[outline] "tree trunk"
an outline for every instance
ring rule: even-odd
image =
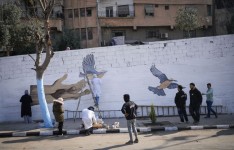
[[[52,122],[49,111],[45,97],[44,87],[43,80],[43,75],[42,78],[37,78],[37,88],[38,98],[40,106],[40,107],[42,114],[42,119],[43,117],[45,127],[49,128],[53,127]]]
[[[188,38],[190,38],[191,37],[190,32],[189,30],[188,32]]]

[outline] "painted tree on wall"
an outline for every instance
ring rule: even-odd
[[[191,36],[191,32],[199,28],[200,26],[199,22],[199,18],[198,14],[197,9],[191,8],[187,9],[185,8],[181,8],[177,11],[177,15],[175,20],[176,24],[176,26],[177,28],[186,32],[188,38],[192,37]]]
[[[54,53],[52,49],[52,46],[50,38],[50,32],[49,21],[49,17],[52,11],[52,9],[54,5],[55,0],[39,0],[40,5],[43,13],[43,23],[44,21],[43,29],[43,34],[36,32],[36,59],[34,59],[30,54],[31,58],[35,61],[35,66],[34,70],[36,71],[37,85],[37,90],[39,102],[42,114],[42,119],[43,117],[45,127],[53,127],[45,97],[43,80],[43,76],[44,72],[47,68],[49,64],[52,57],[53,57]],[[44,62],[41,62],[42,56],[42,52],[45,51],[45,57]]]

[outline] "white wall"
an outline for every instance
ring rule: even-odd
[[[82,60],[87,54],[94,53],[97,70],[108,70],[102,80],[103,83],[102,88],[103,93],[100,102],[100,110],[119,110],[123,104],[122,95],[126,93],[130,94],[132,100],[141,105],[149,105],[153,103],[155,105],[174,105],[174,97],[177,89],[165,89],[166,97],[159,97],[148,90],[148,86],[155,86],[159,85],[159,80],[151,74],[150,69],[151,65],[153,64],[170,78],[178,79],[178,83],[188,87],[184,90],[188,93],[189,89],[189,83],[193,81],[201,92],[206,92],[206,83],[211,82],[214,89],[214,104],[227,106],[229,112],[234,113],[234,91],[233,86],[234,82],[233,78],[234,74],[234,35],[211,37],[177,40],[161,42],[153,42],[148,45],[132,46],[128,45],[96,48],[56,52],[44,76],[44,84],[49,85],[68,72],[68,78],[63,83],[75,83],[80,79],[78,76],[81,69]],[[34,64],[33,60],[27,55],[20,56],[4,57],[0,58],[0,122],[5,121],[15,121],[22,120],[20,117],[20,106],[19,99],[23,94],[25,89],[29,89],[31,85],[36,85],[36,76],[33,70]],[[93,105],[90,94],[82,98],[80,109]],[[76,110],[78,100],[70,100],[65,102],[65,109],[72,110]],[[33,119],[41,119],[41,114],[38,106],[33,106]],[[51,111],[52,104],[47,105]],[[202,104],[205,105],[205,99]]]

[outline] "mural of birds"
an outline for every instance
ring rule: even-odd
[[[102,76],[106,73],[106,71],[102,71],[98,72],[95,68],[95,64],[94,55],[92,54],[88,54],[83,60],[82,65],[84,73],[80,72],[80,75],[78,76],[83,77],[87,74],[95,74],[99,76],[99,75]]]
[[[148,89],[159,96],[164,96],[166,95],[163,89],[167,88],[169,89],[173,89],[177,88],[178,84],[173,82],[173,81],[177,82],[177,81],[172,79],[168,79],[166,75],[156,68],[155,65],[152,65],[150,69],[150,70],[155,77],[156,75],[157,79],[158,77],[160,81],[160,85],[156,87],[153,87],[149,86]]]

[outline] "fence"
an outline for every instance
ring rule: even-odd
[[[178,114],[176,106],[154,106],[156,115],[159,117],[170,116],[177,116]],[[119,110],[100,110],[100,115],[101,113],[102,118],[114,118],[123,117],[123,115],[121,111]],[[139,105],[137,111],[137,116],[140,117],[148,117],[150,112],[150,107],[152,106],[143,105]],[[75,115],[77,111],[77,115],[76,118],[81,118],[81,113],[83,112],[79,111],[65,110],[66,118],[66,119],[71,118],[75,119]],[[223,114],[227,113],[226,107],[224,107],[221,105],[215,105],[211,107],[219,114]],[[207,113],[207,107],[205,106],[201,106],[200,112],[202,115]],[[187,105],[186,109],[188,113],[189,111],[189,107]],[[98,117],[98,113],[96,112],[95,113]]]

